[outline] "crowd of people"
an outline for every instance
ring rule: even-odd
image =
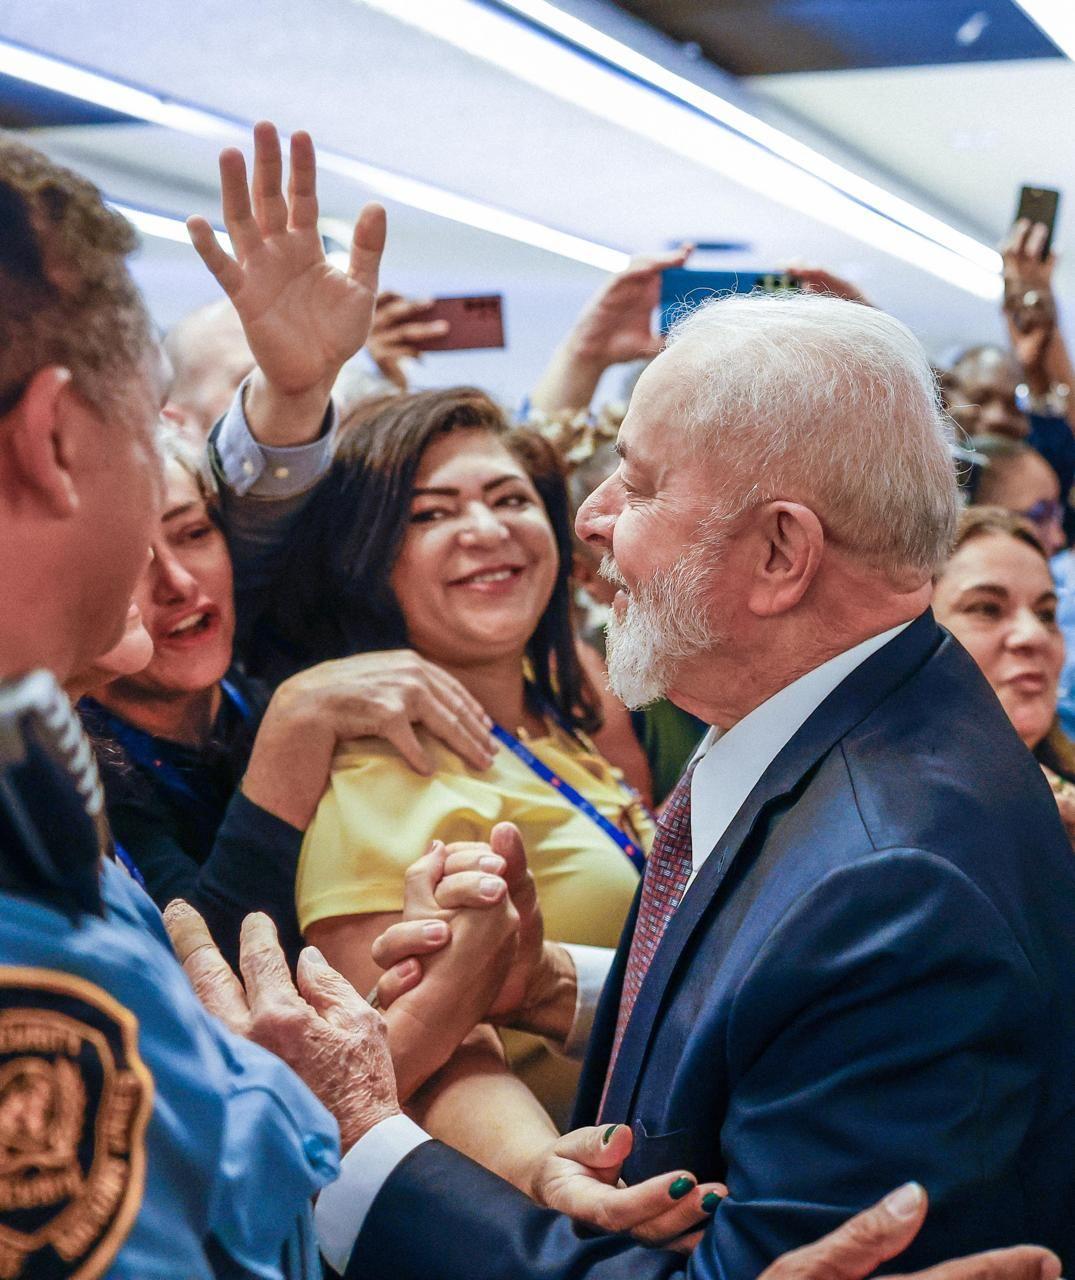
[[[937,370],[907,328],[829,272],[802,268],[795,292],[719,297],[655,332],[661,272],[690,262],[691,249],[633,260],[550,345],[550,364],[523,406],[502,406],[476,386],[410,391],[406,360],[445,330],[427,302],[380,290],[386,213],[370,204],[357,219],[347,270],[329,265],[317,230],[316,161],[308,135],[291,136],[287,194],[276,129],[255,127],[253,174],[234,148],[219,160],[229,255],[204,219],[190,219],[192,244],[226,296],[158,336],[126,268],[134,233],[87,182],[14,138],[0,138],[0,564],[6,602],[0,649],[0,1276],[539,1277],[855,1280],[896,1266],[942,1280],[1055,1280],[1075,1255],[1075,567],[1075,400],[1042,227],[1018,223],[1003,250],[1008,349],[974,344]],[[637,378],[625,405],[595,402],[604,373],[622,364]]]

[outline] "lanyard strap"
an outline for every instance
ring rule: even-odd
[[[588,818],[610,839],[616,844],[640,874],[645,871],[645,856],[643,851],[630,837],[596,809],[594,805],[541,760],[511,733],[495,723],[491,731],[494,737],[504,745],[542,780],[553,788]]]
[[[143,890],[147,887],[143,875],[135,864],[130,855],[122,845],[114,841],[113,847],[116,858],[126,869],[132,878]]]
[[[190,801],[197,802],[199,797],[179,768],[162,756],[157,740],[150,734],[105,711],[104,715],[110,731],[123,748],[133,763],[155,774],[168,789]],[[249,721],[252,714],[249,702],[233,682],[225,678],[220,683],[225,697],[229,699],[243,720]]]

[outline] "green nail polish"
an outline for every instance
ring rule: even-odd
[[[720,1203],[721,1197],[715,1192],[711,1191],[704,1196],[701,1201],[701,1208],[706,1213],[713,1213]]]
[[[684,1197],[696,1185],[689,1177],[681,1176],[672,1183],[669,1189],[669,1194],[672,1199],[678,1200]]]
[[[612,1136],[619,1127],[618,1123],[608,1127],[602,1135],[602,1145],[607,1145],[610,1141]]]

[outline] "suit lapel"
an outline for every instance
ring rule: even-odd
[[[631,1117],[641,1075],[641,1070],[673,973],[695,929],[717,901],[720,890],[737,855],[766,808],[794,790],[840,740],[921,667],[946,638],[929,610],[854,670],[807,719],[766,770],[707,859],[668,926],[647,973],[623,1037],[602,1116],[621,1121]]]

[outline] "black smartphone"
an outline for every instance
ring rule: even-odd
[[[1041,257],[1043,261],[1048,257],[1051,250],[1057,217],[1060,198],[1060,192],[1052,189],[1029,186],[1022,186],[1020,193],[1015,222],[1025,218],[1032,224],[1040,223],[1045,225],[1048,231]]]

